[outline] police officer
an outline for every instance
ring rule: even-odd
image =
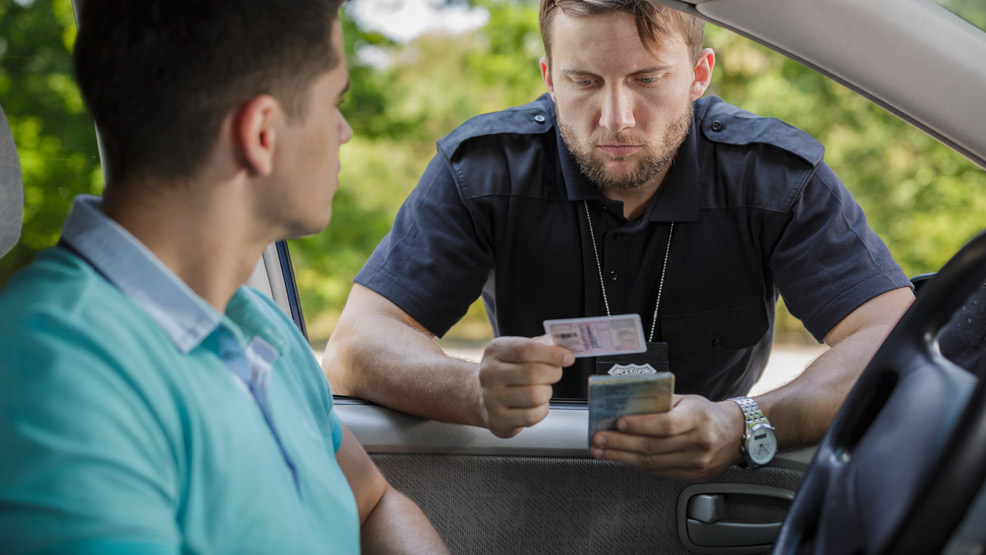
[[[641,315],[649,350],[630,362],[675,372],[677,394],[670,412],[621,418],[617,429],[593,437],[592,455],[687,480],[709,479],[735,463],[766,464],[777,449],[817,442],[868,359],[913,298],[910,285],[880,239],[867,226],[862,211],[823,160],[823,147],[809,136],[777,120],[756,116],[704,94],[712,75],[715,53],[702,47],[704,23],[695,17],[641,0],[541,0],[540,23],[546,54],[539,64],[548,93],[530,104],[472,119],[438,142],[438,151],[384,239],[359,275],[322,361],[333,389],[426,417],[487,427],[498,436],[509,437],[545,418],[550,398],[585,398],[587,376],[611,370],[614,360],[574,359],[572,353],[541,338],[544,320],[632,313]],[[761,374],[770,352],[775,305],[779,295],[814,336],[832,346],[794,382],[755,399],[742,397]],[[488,344],[479,365],[446,356],[432,339],[445,333],[482,294],[497,338]],[[754,426],[770,431],[770,439],[752,443]]]

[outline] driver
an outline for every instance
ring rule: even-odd
[[[304,337],[276,303],[244,285],[267,244],[280,238],[320,232],[329,223],[339,168],[339,148],[353,133],[337,106],[349,85],[338,12],[341,0],[86,0],[74,52],[75,73],[87,107],[99,127],[107,182],[104,197],[78,196],[57,246],[43,252],[0,290],[0,535],[3,553],[449,553],[421,509],[390,486],[333,408],[332,393]]]
[[[823,159],[823,147],[808,135],[774,119],[759,117],[704,94],[712,77],[715,54],[703,45],[704,23],[695,17],[642,0],[541,0],[540,26],[545,52],[539,66],[548,93],[526,105],[472,119],[438,142],[438,151],[385,237],[358,276],[322,363],[334,390],[429,418],[486,427],[500,437],[510,437],[547,416],[550,398],[585,398],[587,377],[612,367],[608,360],[574,359],[571,352],[538,339],[544,320],[635,313],[640,315],[649,345],[640,362],[675,372],[677,392],[669,413],[623,417],[615,430],[594,435],[591,455],[686,480],[705,480],[742,461],[763,465],[776,449],[816,443],[877,346],[913,300],[910,283],[867,223],[861,209]],[[791,384],[752,399],[743,397],[761,374],[769,355],[778,295],[816,338],[832,347]],[[446,356],[432,339],[445,333],[482,294],[496,335],[477,364]],[[776,429],[776,445],[763,446],[750,444],[749,429],[768,422]]]

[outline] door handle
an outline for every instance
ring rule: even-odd
[[[700,553],[722,553],[726,547],[730,553],[755,553],[768,551],[777,535],[794,495],[790,490],[764,486],[741,484],[699,484],[685,488],[679,497],[678,510],[679,537],[688,549]]]

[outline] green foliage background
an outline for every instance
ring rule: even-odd
[[[407,44],[394,44],[379,34],[364,31],[348,16],[343,19],[353,87],[343,108],[357,135],[342,151],[343,168],[331,228],[320,235],[290,242],[311,340],[316,347],[325,342],[347,297],[352,278],[388,229],[397,210],[434,153],[434,142],[470,116],[530,101],[543,91],[537,63],[542,53],[535,6],[530,0],[474,0],[471,5],[487,9],[490,23],[478,30],[462,35],[426,35]],[[908,275],[936,271],[960,245],[986,225],[986,176],[981,169],[856,94],[802,66],[745,39],[709,25],[706,40],[718,56],[711,92],[754,113],[778,117],[812,134],[826,146],[826,158],[866,210],[872,227],[883,237]],[[10,120],[22,163],[26,197],[25,226],[20,244],[0,262],[0,283],[56,240],[71,198],[78,193],[99,193],[102,189],[95,135],[71,77],[70,51],[75,31],[70,0],[0,0],[0,102]],[[460,338],[482,338],[490,333],[479,303],[451,334]],[[364,61],[365,48],[388,55],[389,64],[376,67]],[[787,316],[778,325],[781,335],[801,328]]]

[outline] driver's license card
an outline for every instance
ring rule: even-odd
[[[639,314],[549,320],[543,321],[546,334],[550,336],[554,344],[562,346],[573,352],[576,357],[592,357],[618,354],[647,352],[647,347]]]

